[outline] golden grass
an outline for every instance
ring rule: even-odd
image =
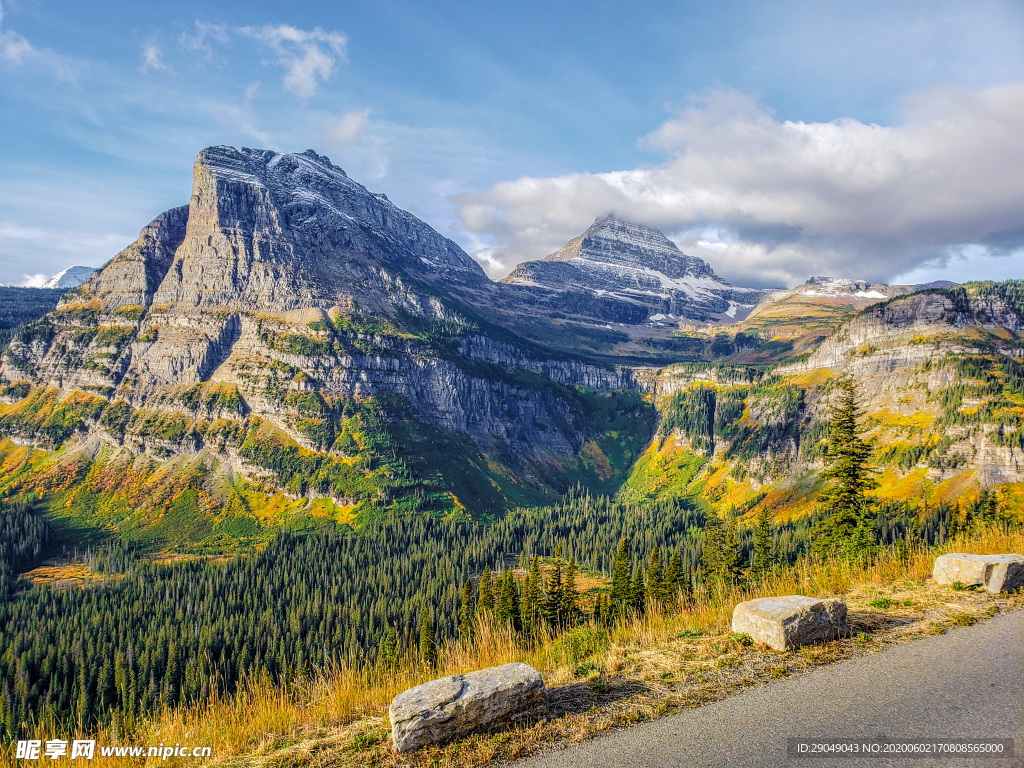
[[[121,574],[100,574],[90,570],[85,563],[61,563],[54,561],[31,570],[23,575],[35,584],[54,584],[59,586],[78,587],[92,586],[116,582],[124,578]]]
[[[99,743],[182,744],[211,746],[214,766],[477,766],[522,757],[552,745],[580,741],[601,732],[706,703],[753,685],[983,619],[1024,606],[1024,595],[998,595],[936,586],[929,579],[934,558],[944,552],[1024,552],[1024,531],[990,527],[966,533],[937,548],[884,549],[870,564],[802,561],[793,568],[778,568],[762,579],[743,586],[720,585],[699,590],[691,603],[633,618],[604,634],[589,627],[578,632],[598,640],[596,651],[575,652],[566,640],[544,635],[534,647],[526,647],[507,632],[481,626],[472,643],[450,643],[442,650],[438,667],[434,671],[412,664],[396,671],[361,670],[342,665],[283,687],[266,680],[250,680],[236,695],[170,711],[138,724],[134,735],[123,740],[110,728],[95,735]],[[540,669],[550,690],[552,714],[547,721],[490,734],[476,734],[445,746],[428,748],[398,758],[391,752],[386,708],[396,693],[426,680],[513,661],[523,661]],[[731,612],[738,601],[774,594],[841,596],[847,602],[854,637],[784,653],[746,644],[730,632]],[[120,762],[133,765],[195,765],[198,761],[148,759]]]

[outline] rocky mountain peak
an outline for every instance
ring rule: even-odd
[[[539,289],[560,294],[588,294],[595,298],[587,312],[595,319],[613,322],[643,322],[659,316],[700,320],[734,319],[754,306],[765,292],[732,286],[716,274],[708,263],[699,258],[686,255],[664,234],[653,228],[624,221],[614,216],[599,217],[584,233],[542,260],[522,263],[502,282],[533,293]],[[550,298],[541,302],[558,312],[557,301]],[[582,305],[575,298],[572,305],[578,309]]]
[[[624,221],[612,215],[597,218],[583,234],[571,240],[559,250],[545,257],[544,261],[570,261],[576,259],[621,267],[656,271],[673,278],[692,277],[709,277],[724,283],[704,260],[684,254],[676,245],[661,232],[653,228]]]
[[[194,165],[192,194],[188,205],[169,210],[142,229],[138,239],[79,287],[65,294],[48,326],[54,329],[56,343],[19,347],[19,364],[36,372],[38,380],[62,387],[85,386],[118,392],[123,398],[139,403],[169,387],[205,382],[230,358],[222,373],[230,380],[234,367],[266,363],[268,340],[276,333],[309,334],[309,323],[328,323],[340,316],[417,316],[427,322],[453,318],[445,299],[453,292],[482,292],[494,289],[481,267],[458,246],[381,195],[371,193],[328,159],[310,150],[299,155],[247,148],[211,147],[200,152]],[[116,350],[77,343],[81,323],[110,329],[96,338],[117,337]],[[65,351],[74,347],[82,354],[80,364],[70,364]]]
[[[399,270],[433,281],[476,285],[488,281],[482,269],[464,250],[412,215],[396,207],[383,195],[373,194],[324,157],[309,149],[301,155],[246,148],[210,147],[199,154],[195,164],[188,225],[183,252],[175,261],[183,286],[193,260],[202,263],[203,290],[218,307],[229,298],[221,286],[209,283],[211,260],[221,262],[220,274],[231,279],[235,293],[241,288],[243,302],[266,296],[271,282],[291,278],[291,282],[272,292],[284,302],[289,295],[306,307],[333,296],[323,295],[351,283],[352,269],[365,266]],[[180,290],[173,280],[160,288],[162,301],[172,301],[196,294]],[[255,293],[246,290],[246,282],[256,278]]]

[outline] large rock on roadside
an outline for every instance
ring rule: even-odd
[[[837,599],[823,599],[794,595],[754,599],[738,604],[733,612],[732,628],[735,633],[746,633],[756,642],[764,643],[777,650],[787,650],[797,646],[838,638],[849,634],[850,630],[846,620],[847,610],[845,603]]]
[[[1024,585],[1024,555],[1014,554],[977,555],[973,554],[951,553],[937,558],[934,564],[933,577],[936,583],[949,585],[958,582],[966,586],[984,586],[990,593],[997,593],[1011,591]]]
[[[527,664],[512,663],[439,679],[408,689],[394,698],[389,710],[395,751],[400,753],[411,751],[423,746],[442,742],[476,730],[488,729],[522,720],[546,715],[548,706],[547,692],[539,672]]]

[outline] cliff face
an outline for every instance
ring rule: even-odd
[[[632,375],[571,362],[547,361],[483,334],[465,310],[476,297],[484,304],[495,288],[477,264],[456,245],[380,195],[374,195],[312,151],[299,155],[217,147],[205,150],[196,159],[190,205],[168,211],[142,230],[138,239],[77,290],[66,295],[55,312],[21,332],[4,354],[0,378],[69,391],[78,388],[133,408],[137,424],[149,414],[199,414],[180,401],[182,391],[237,392],[238,407],[217,417],[270,424],[306,449],[329,450],[302,412],[308,394],[332,413],[343,403],[381,395],[393,398],[393,408],[433,428],[470,437],[477,451],[500,457],[500,464],[543,487],[551,460],[571,463],[594,431],[576,394],[554,384],[629,387]],[[200,435],[177,445],[135,434],[137,445],[188,453],[207,445]],[[514,370],[537,371],[541,376],[518,375]]]
[[[797,377],[818,371],[847,372],[856,379],[867,416],[872,420],[880,449],[893,457],[916,453],[920,461],[904,461],[904,469],[919,465],[933,482],[941,482],[967,471],[974,471],[981,485],[1024,482],[1024,449],[1020,403],[1024,396],[1020,376],[1024,370],[1019,361],[1024,354],[1024,322],[1020,306],[1006,290],[983,284],[973,287],[924,291],[872,306],[839,328],[814,351],[805,363],[781,367],[778,373]]]

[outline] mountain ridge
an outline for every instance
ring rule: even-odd
[[[572,486],[649,501],[670,492],[748,513],[786,497],[805,512],[814,496],[833,376],[848,369],[858,377],[878,435],[899,448],[885,453],[892,488],[955,496],[987,485],[1024,482],[1018,377],[1024,306],[1014,284],[919,288],[824,277],[766,297],[744,319],[718,314],[705,322],[652,315],[643,293],[603,298],[581,284],[574,292],[492,282],[460,247],[357,183],[323,157],[217,147],[199,153],[190,204],[169,210],[141,230],[139,238],[81,286],[63,295],[56,310],[16,330],[0,361],[0,432],[93,470],[68,472],[87,498],[115,498],[105,523],[117,527],[126,504],[160,504],[119,483],[136,473],[180,480],[214,505],[194,512],[201,517],[242,501],[232,486],[240,477],[270,497],[322,500],[339,519],[398,510],[488,515],[557,498]],[[580,260],[616,275],[652,248],[663,251],[662,269],[720,287],[705,299],[728,305],[731,290],[704,261],[684,256],[664,235],[610,218],[596,221],[591,244],[582,236],[544,263],[559,269]],[[600,319],[603,310],[633,312],[627,323]],[[625,254],[609,250],[625,237],[636,247]]]

